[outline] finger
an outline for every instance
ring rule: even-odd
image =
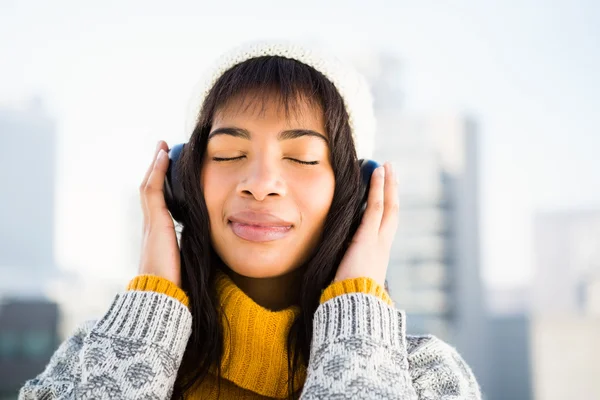
[[[374,170],[371,178],[367,202],[367,206],[365,210],[361,224],[361,230],[365,230],[370,234],[378,234],[380,228],[381,220],[384,208],[384,195],[383,188],[384,190],[385,170],[383,165]]]
[[[156,161],[157,156],[160,149],[165,149],[166,146],[168,151],[168,147],[164,141],[160,140],[157,144],[152,160],[139,187],[140,195],[140,202],[143,213],[144,221],[144,225],[146,225],[148,216],[148,211],[146,207],[145,194],[146,186],[151,173],[153,171]]]
[[[168,165],[168,156],[165,150],[161,148],[158,154],[152,171],[148,179],[144,192],[144,198],[149,220],[151,221],[166,209],[166,204],[164,198],[163,186]]]
[[[143,190],[145,187],[149,177],[154,167],[155,162],[159,151],[161,148],[166,150],[167,152],[168,148],[168,147],[164,141],[160,140],[157,144],[155,151],[153,155],[152,161],[150,164],[140,185],[140,190]]]
[[[398,189],[397,174],[389,163],[385,166],[387,167],[385,179],[384,196],[384,209],[379,232],[379,237],[385,239],[388,244],[392,244],[398,225],[399,201]]]

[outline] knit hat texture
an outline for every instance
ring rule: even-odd
[[[313,43],[308,44],[295,41],[276,39],[278,40],[258,40],[246,42],[233,48],[220,56],[210,68],[202,84],[199,96],[193,99],[197,106],[201,106],[210,91],[222,74],[237,64],[250,59],[263,56],[279,56],[296,60],[309,66],[320,72],[332,82],[342,97],[349,118],[349,122],[358,158],[372,158],[376,125],[373,107],[373,98],[366,78],[354,68],[350,62],[343,60],[321,46]]]

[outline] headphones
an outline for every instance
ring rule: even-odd
[[[186,143],[181,143],[173,146],[168,152],[169,160],[169,164],[164,183],[164,194],[166,205],[172,216],[176,221],[181,222],[183,218],[183,206],[185,202],[183,189],[177,177],[177,165],[183,149]],[[359,163],[361,174],[361,196],[362,200],[361,204],[360,219],[365,211],[368,195],[368,190],[373,172],[376,168],[380,166],[377,162],[367,159],[360,159]]]

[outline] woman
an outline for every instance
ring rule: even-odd
[[[179,246],[173,222],[164,200],[163,186],[168,165],[167,144],[161,141],[140,187],[144,221],[144,234],[139,273],[100,320],[85,323],[59,347],[44,372],[21,388],[21,399],[77,398],[138,399],[295,398],[310,399],[349,398],[441,399],[445,398],[480,399],[479,387],[469,367],[453,348],[432,335],[419,337],[407,336],[405,312],[395,308],[384,286],[391,244],[397,227],[397,183],[389,162],[373,172],[365,215],[360,219],[358,158],[370,158],[374,129],[372,102],[365,82],[355,71],[334,58],[289,42],[254,42],[239,47],[224,55],[217,63],[203,93],[194,130],[177,166],[186,201]]]

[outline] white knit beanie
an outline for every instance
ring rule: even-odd
[[[309,45],[291,41],[278,39],[279,40],[263,40],[246,42],[223,54],[209,70],[207,76],[202,85],[199,95],[194,98],[196,114],[211,89],[223,73],[234,66],[248,59],[264,56],[279,56],[299,61],[312,67],[320,72],[334,84],[343,99],[349,118],[349,122],[358,158],[372,158],[376,125],[373,107],[373,99],[366,79],[348,62],[343,61],[318,45],[314,44]]]

